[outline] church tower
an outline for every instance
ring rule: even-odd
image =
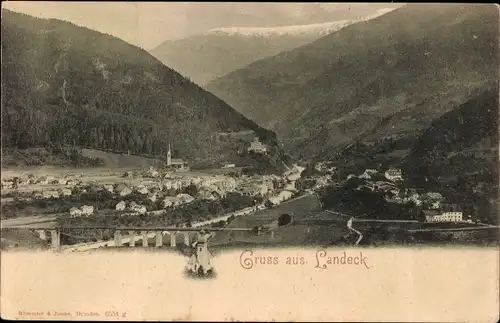
[[[167,166],[171,166],[172,162],[171,157],[171,151],[170,142],[169,145],[167,155]]]

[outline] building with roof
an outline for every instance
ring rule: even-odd
[[[435,210],[425,210],[423,211],[425,216],[426,222],[463,222],[463,212],[444,212],[440,214]]]
[[[401,180],[402,180],[402,174],[401,169],[390,168],[384,174],[387,179],[392,181]]]
[[[189,169],[188,164],[187,162],[182,159],[174,159],[172,158],[171,147],[169,143],[168,153],[167,151],[166,165],[167,167],[176,169],[185,170]]]
[[[249,149],[248,147],[248,152],[263,153],[267,153],[267,147],[261,142],[260,141],[258,137],[254,137],[254,139],[251,143]]]

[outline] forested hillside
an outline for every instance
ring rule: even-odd
[[[218,141],[217,132],[252,130],[265,142],[275,144],[275,134],[260,127],[234,110],[224,102],[167,67],[145,51],[114,37],[58,20],[40,19],[2,9],[2,147],[21,148],[55,145],[74,145],[108,150],[151,155],[164,155],[170,142],[176,149],[177,156],[189,159],[221,159],[236,154],[234,144]]]

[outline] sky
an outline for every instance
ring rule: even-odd
[[[157,46],[164,41],[182,38],[216,28],[227,27],[267,27],[317,23],[359,18],[375,13],[378,9],[399,7],[403,4],[349,3],[280,3],[210,2],[72,2],[29,1],[7,1],[2,3],[4,8],[42,18],[54,18],[69,21],[75,24],[116,36],[130,43],[148,50]]]

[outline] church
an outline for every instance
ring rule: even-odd
[[[169,143],[168,153],[167,151],[166,165],[168,168],[172,168],[182,170],[188,170],[189,168],[187,162],[181,159],[172,159],[171,148]]]

